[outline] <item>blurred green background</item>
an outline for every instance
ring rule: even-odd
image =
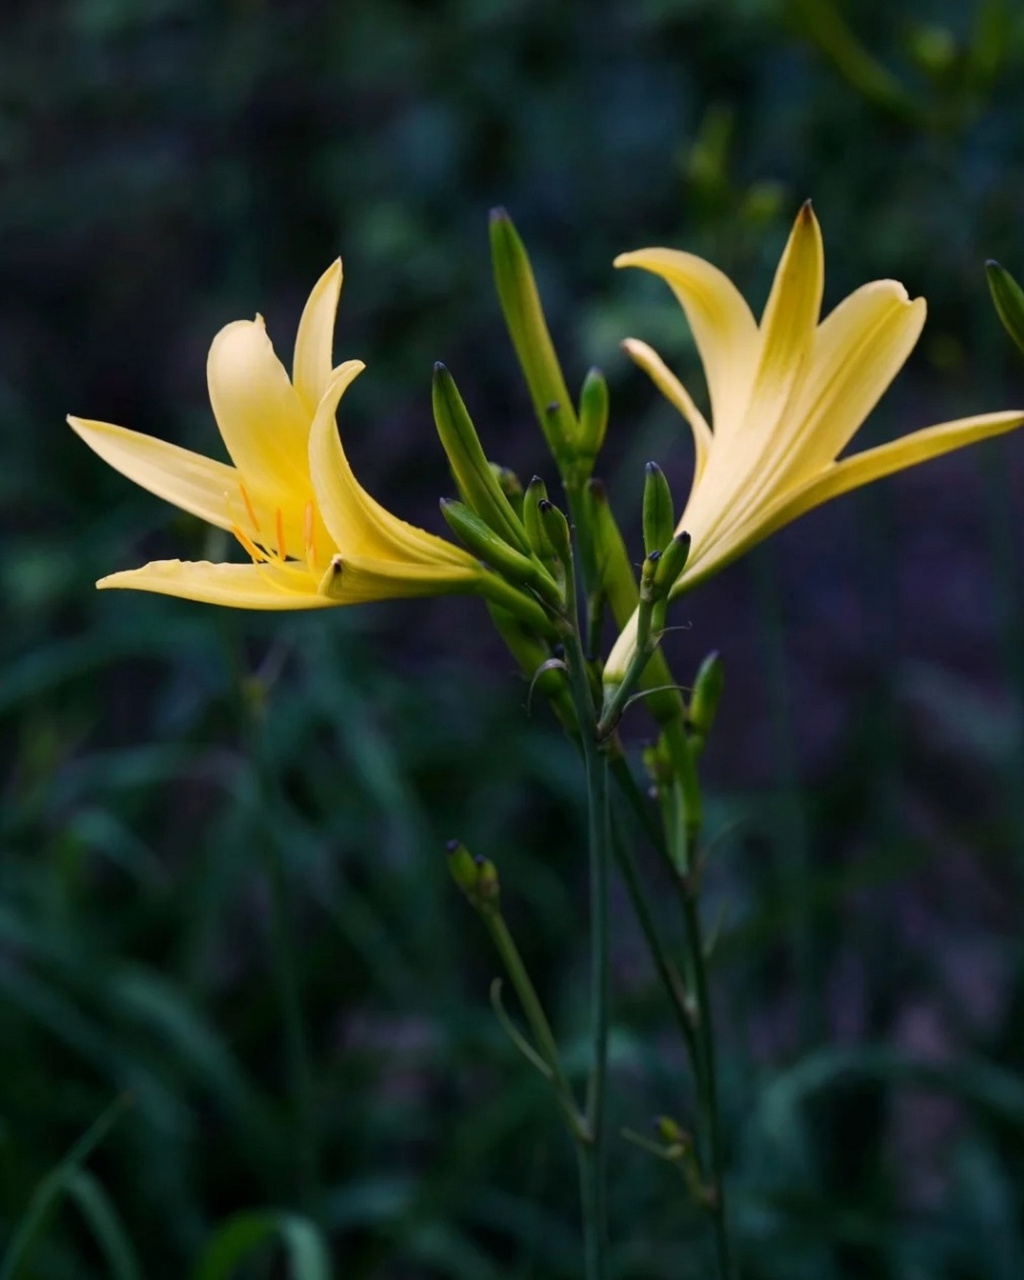
[[[1024,271],[1024,12],[1014,0],[592,0],[590,4],[533,0],[27,0],[0,15],[0,528],[3,532],[0,718],[0,1249],[28,1216],[40,1227],[17,1275],[45,1279],[313,1275],[320,1240],[343,1280],[558,1280],[579,1274],[573,1159],[548,1094],[500,1033],[486,999],[496,965],[477,921],[445,878],[443,840],[456,834],[498,862],[512,921],[573,1063],[584,1053],[586,953],[580,774],[546,709],[524,710],[525,689],[473,601],[430,601],[288,618],[229,613],[163,598],[93,592],[95,577],[160,556],[217,554],[206,530],[107,470],[63,425],[69,410],[215,452],[203,364],[220,325],[260,310],[286,359],[306,292],[337,253],[347,265],[335,354],[368,361],[341,414],[348,451],[364,484],[395,510],[440,532],[436,496],[451,490],[428,413],[430,364],[447,361],[496,460],[552,480],[491,289],[486,213],[505,204],[528,242],[571,383],[595,362],[609,372],[614,418],[604,471],[637,546],[642,464],[657,458],[683,495],[692,463],[682,424],[617,350],[628,333],[649,340],[699,389],[695,352],[667,289],[609,265],[617,252],[659,242],[693,249],[727,269],[759,308],[794,212],[811,195],[826,235],[828,307],[866,279],[893,275],[931,304],[923,343],[858,442],[1024,401],[1024,372],[987,301],[984,258]],[[724,652],[729,689],[706,765],[716,849],[707,896],[726,916],[715,965],[735,1235],[748,1280],[1018,1280],[1024,1272],[1024,787],[1023,438],[1010,437],[893,479],[805,518],[684,603],[670,655],[683,680],[712,646]],[[624,901],[616,903],[615,1128],[692,1114],[683,1056]],[[622,1141],[613,1154],[615,1265],[622,1278],[706,1276],[709,1240],[676,1172]],[[293,1033],[280,998],[266,868],[283,861],[309,1036],[310,1095],[300,1104]],[[114,1098],[134,1099],[81,1171],[60,1179],[58,1161]]]

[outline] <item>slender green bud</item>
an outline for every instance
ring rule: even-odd
[[[448,867],[453,879],[462,892],[468,897],[475,891],[478,878],[478,870],[476,862],[464,844],[458,840],[452,840],[447,843],[446,850]]]
[[[495,477],[502,492],[508,500],[517,517],[522,521],[522,511],[524,492],[519,476],[512,469],[491,461],[489,465]]]
[[[649,603],[654,597],[654,585],[662,553],[658,550],[653,550],[646,556],[641,568],[640,599]]]
[[[688,717],[691,731],[703,738],[710,732],[714,722],[724,686],[724,669],[719,653],[713,650],[703,660],[695,678],[688,710]]]
[[[667,595],[685,568],[689,556],[691,541],[689,533],[683,531],[671,539],[665,547],[659,561],[655,577],[655,587]]]
[[[631,560],[608,500],[607,491],[602,481],[593,478],[587,484],[584,491],[594,550],[598,578],[605,591],[616,625],[620,628],[625,626],[638,603],[638,588]]]
[[[481,857],[472,855],[460,840],[450,840],[446,846],[447,862],[453,880],[474,908],[483,913],[496,913],[499,907],[500,889],[498,874],[493,862]]]
[[[570,734],[578,731],[577,719],[566,672],[551,663],[552,653],[550,647],[534,633],[526,628],[516,617],[501,607],[488,603],[488,611],[498,631],[518,665],[523,676],[529,685],[532,697],[543,696],[550,704],[556,715]]]
[[[601,370],[592,367],[584,381],[581,392],[579,410],[579,432],[576,444],[577,466],[588,476],[604,442],[609,415],[609,396],[607,383]]]
[[[442,363],[434,366],[432,400],[436,427],[462,495],[468,506],[497,534],[507,543],[526,554],[529,548],[524,529],[483,450],[469,414],[451,375]]]
[[[668,482],[661,468],[653,461],[646,463],[642,513],[645,555],[650,556],[653,551],[662,551],[669,544],[674,532],[674,506]]]
[[[570,529],[566,516],[555,504],[545,498],[538,502],[537,509],[543,529],[551,546],[559,560],[565,565],[570,564],[572,557],[572,543]]]
[[[444,518],[454,533],[471,552],[508,579],[531,587],[553,603],[560,603],[561,596],[556,583],[539,563],[510,546],[483,520],[465,504],[451,499],[440,499],[440,508]]]
[[[990,260],[985,264],[989,287],[994,305],[1004,329],[1020,350],[1024,352],[1024,291],[1013,277],[996,260]]]
[[[549,501],[545,483],[540,477],[534,476],[526,490],[523,501],[523,520],[528,540],[535,554],[546,563],[556,558],[555,550],[551,542],[539,509],[541,502]]]
[[[536,414],[551,450],[560,466],[571,459],[578,428],[565,380],[549,333],[528,254],[507,212],[501,208],[491,211],[490,238],[495,281],[504,317],[529,390]]]

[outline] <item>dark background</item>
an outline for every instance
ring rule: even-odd
[[[647,338],[699,390],[698,362],[665,286],[609,266],[617,252],[660,242],[693,249],[725,268],[759,309],[795,209],[811,195],[826,236],[828,308],[865,279],[894,275],[931,306],[923,342],[857,444],[960,415],[1024,403],[1024,368],[994,319],[984,281],[985,257],[1024,272],[1024,12],[1012,1],[661,0],[381,2],[29,0],[0,16],[0,646],[0,1245],[12,1235],[40,1181],[119,1092],[134,1100],[47,1221],[23,1274],[47,1278],[225,1276],[259,1225],[232,1215],[262,1209],[306,1215],[346,1279],[571,1277],[579,1271],[573,1161],[548,1094],[497,1029],[486,995],[497,966],[477,921],[445,878],[443,840],[456,833],[499,864],[510,917],[573,1064],[585,1053],[585,910],[579,770],[545,709],[525,713],[525,690],[475,602],[438,600],[273,618],[91,588],[96,576],[162,556],[221,554],[207,531],[105,468],[63,425],[69,410],[217,452],[203,369],[209,340],[223,323],[261,311],[286,363],[304,296],[334,255],[346,260],[336,356],[368,361],[341,414],[347,446],[365,486],[402,515],[441,532],[436,496],[451,490],[428,411],[431,362],[450,365],[495,459],[553,482],[490,285],[486,214],[503,203],[528,242],[571,385],[595,362],[611,379],[614,415],[603,469],[635,544],[643,461],[658,458],[683,497],[691,463],[685,428],[617,349],[626,334]],[[735,1230],[744,1278],[1014,1279],[1023,1274],[1024,770],[1021,493],[1024,438],[1009,437],[894,478],[805,518],[680,604],[670,657],[682,679],[712,646],[723,651],[729,685],[706,763],[713,855],[707,910],[726,912],[714,968]],[[645,1132],[656,1112],[693,1120],[682,1052],[624,903],[616,905],[615,1124]],[[676,1171],[619,1141],[612,1162],[617,1274],[671,1278],[709,1275],[708,1235]],[[265,862],[283,857],[309,1033],[315,1172],[302,1159],[303,1112],[278,988]],[[269,1242],[237,1274],[303,1274],[301,1228],[283,1216],[290,1261]]]

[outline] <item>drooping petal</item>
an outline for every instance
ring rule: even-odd
[[[470,565],[429,564],[383,559],[346,558],[338,554],[321,580],[319,588],[322,594],[334,603],[347,604],[362,603],[374,600],[467,592],[475,590],[486,571],[473,561]]]
[[[292,610],[324,607],[338,602],[318,593],[318,578],[298,566],[270,564],[246,564],[171,561],[155,561],[138,569],[120,572],[101,579],[97,584],[100,589],[115,588],[136,589],[230,607],[264,610]]]
[[[644,342],[634,339],[625,339],[622,344],[623,348],[635,363],[646,372],[660,391],[688,422],[692,432],[695,449],[695,467],[693,484],[699,483],[712,443],[712,434],[709,425],[683,385],[667,367],[656,352]]]
[[[311,421],[327,388],[333,368],[332,355],[336,314],[342,285],[342,263],[338,258],[327,270],[313,288],[300,319],[295,345],[293,367],[293,384]]]
[[[307,499],[310,487],[308,472],[308,437],[310,417],[277,356],[266,333],[262,320],[233,322],[217,333],[210,350],[207,367],[209,392],[214,414],[230,455],[248,487],[272,508],[302,505]]]
[[[615,259],[615,265],[640,267],[662,277],[670,285],[684,309],[704,366],[712,409],[712,423],[716,435],[721,435],[740,422],[745,412],[759,352],[759,338],[757,325],[744,298],[724,273],[695,255],[665,248],[652,248],[624,254]]]
[[[779,264],[761,322],[759,358],[744,426],[744,443],[750,436],[761,440],[779,424],[792,391],[806,365],[819,316],[824,282],[824,259],[820,227],[808,201],[800,210]]]
[[[851,456],[833,464],[793,493],[783,496],[765,512],[759,523],[758,541],[820,504],[873,481],[975,442],[1004,433],[1024,423],[1024,411],[1003,411],[955,420],[921,429],[898,439]]]
[[[160,497],[220,528],[229,529],[235,520],[230,507],[243,508],[239,473],[232,467],[167,442],[111,424],[69,416],[67,421],[80,437],[105,461],[131,480]]]
[[[925,321],[927,305],[922,297],[911,302],[904,287],[896,281],[884,280],[865,284],[841,302],[820,325],[815,336],[810,365],[798,396],[789,409],[796,427],[793,444],[799,446],[799,463],[790,471],[795,481],[802,482],[838,456],[880,399],[913,350]]]
[[[357,481],[345,455],[335,422],[337,406],[343,393],[364,367],[360,361],[350,361],[336,370],[320,403],[310,433],[310,470],[319,508],[326,528],[344,558],[391,560],[466,567],[477,563],[466,553],[448,542],[404,522],[374,500]]]
[[[875,480],[986,438],[1007,432],[1024,423],[1024,411],[1005,411],[960,419],[922,429],[896,440],[831,464],[799,488],[784,493],[745,520],[727,529],[717,538],[695,546],[684,572],[672,593],[674,597],[715,573],[756,544],[822,503]]]

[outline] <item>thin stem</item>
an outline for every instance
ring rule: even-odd
[[[703,1146],[711,1174],[708,1202],[714,1225],[718,1269],[721,1280],[730,1280],[733,1275],[727,1226],[724,1178],[724,1146],[718,1097],[715,1036],[707,973],[707,960],[699,903],[701,873],[698,850],[702,821],[701,793],[694,749],[681,724],[666,727],[666,737],[675,773],[674,787],[677,802],[676,835],[680,842],[677,855],[680,872],[677,880],[685,924],[688,975],[694,1000],[693,1037],[696,1051],[693,1061],[697,1087]]]
[[[574,565],[566,565],[566,594],[568,617],[565,635],[571,690],[577,715],[587,777],[590,866],[591,991],[592,1057],[587,1099],[588,1142],[580,1145],[580,1178],[585,1240],[586,1280],[606,1280],[608,1271],[606,1090],[610,999],[610,864],[612,853],[607,762],[596,737],[596,715],[580,633]]]
[[[502,915],[498,910],[481,913],[531,1029],[542,1059],[551,1072],[551,1080],[573,1137],[580,1143],[588,1137],[585,1119],[579,1113],[571,1087],[564,1073],[557,1044],[542,1004],[513,938]]]

